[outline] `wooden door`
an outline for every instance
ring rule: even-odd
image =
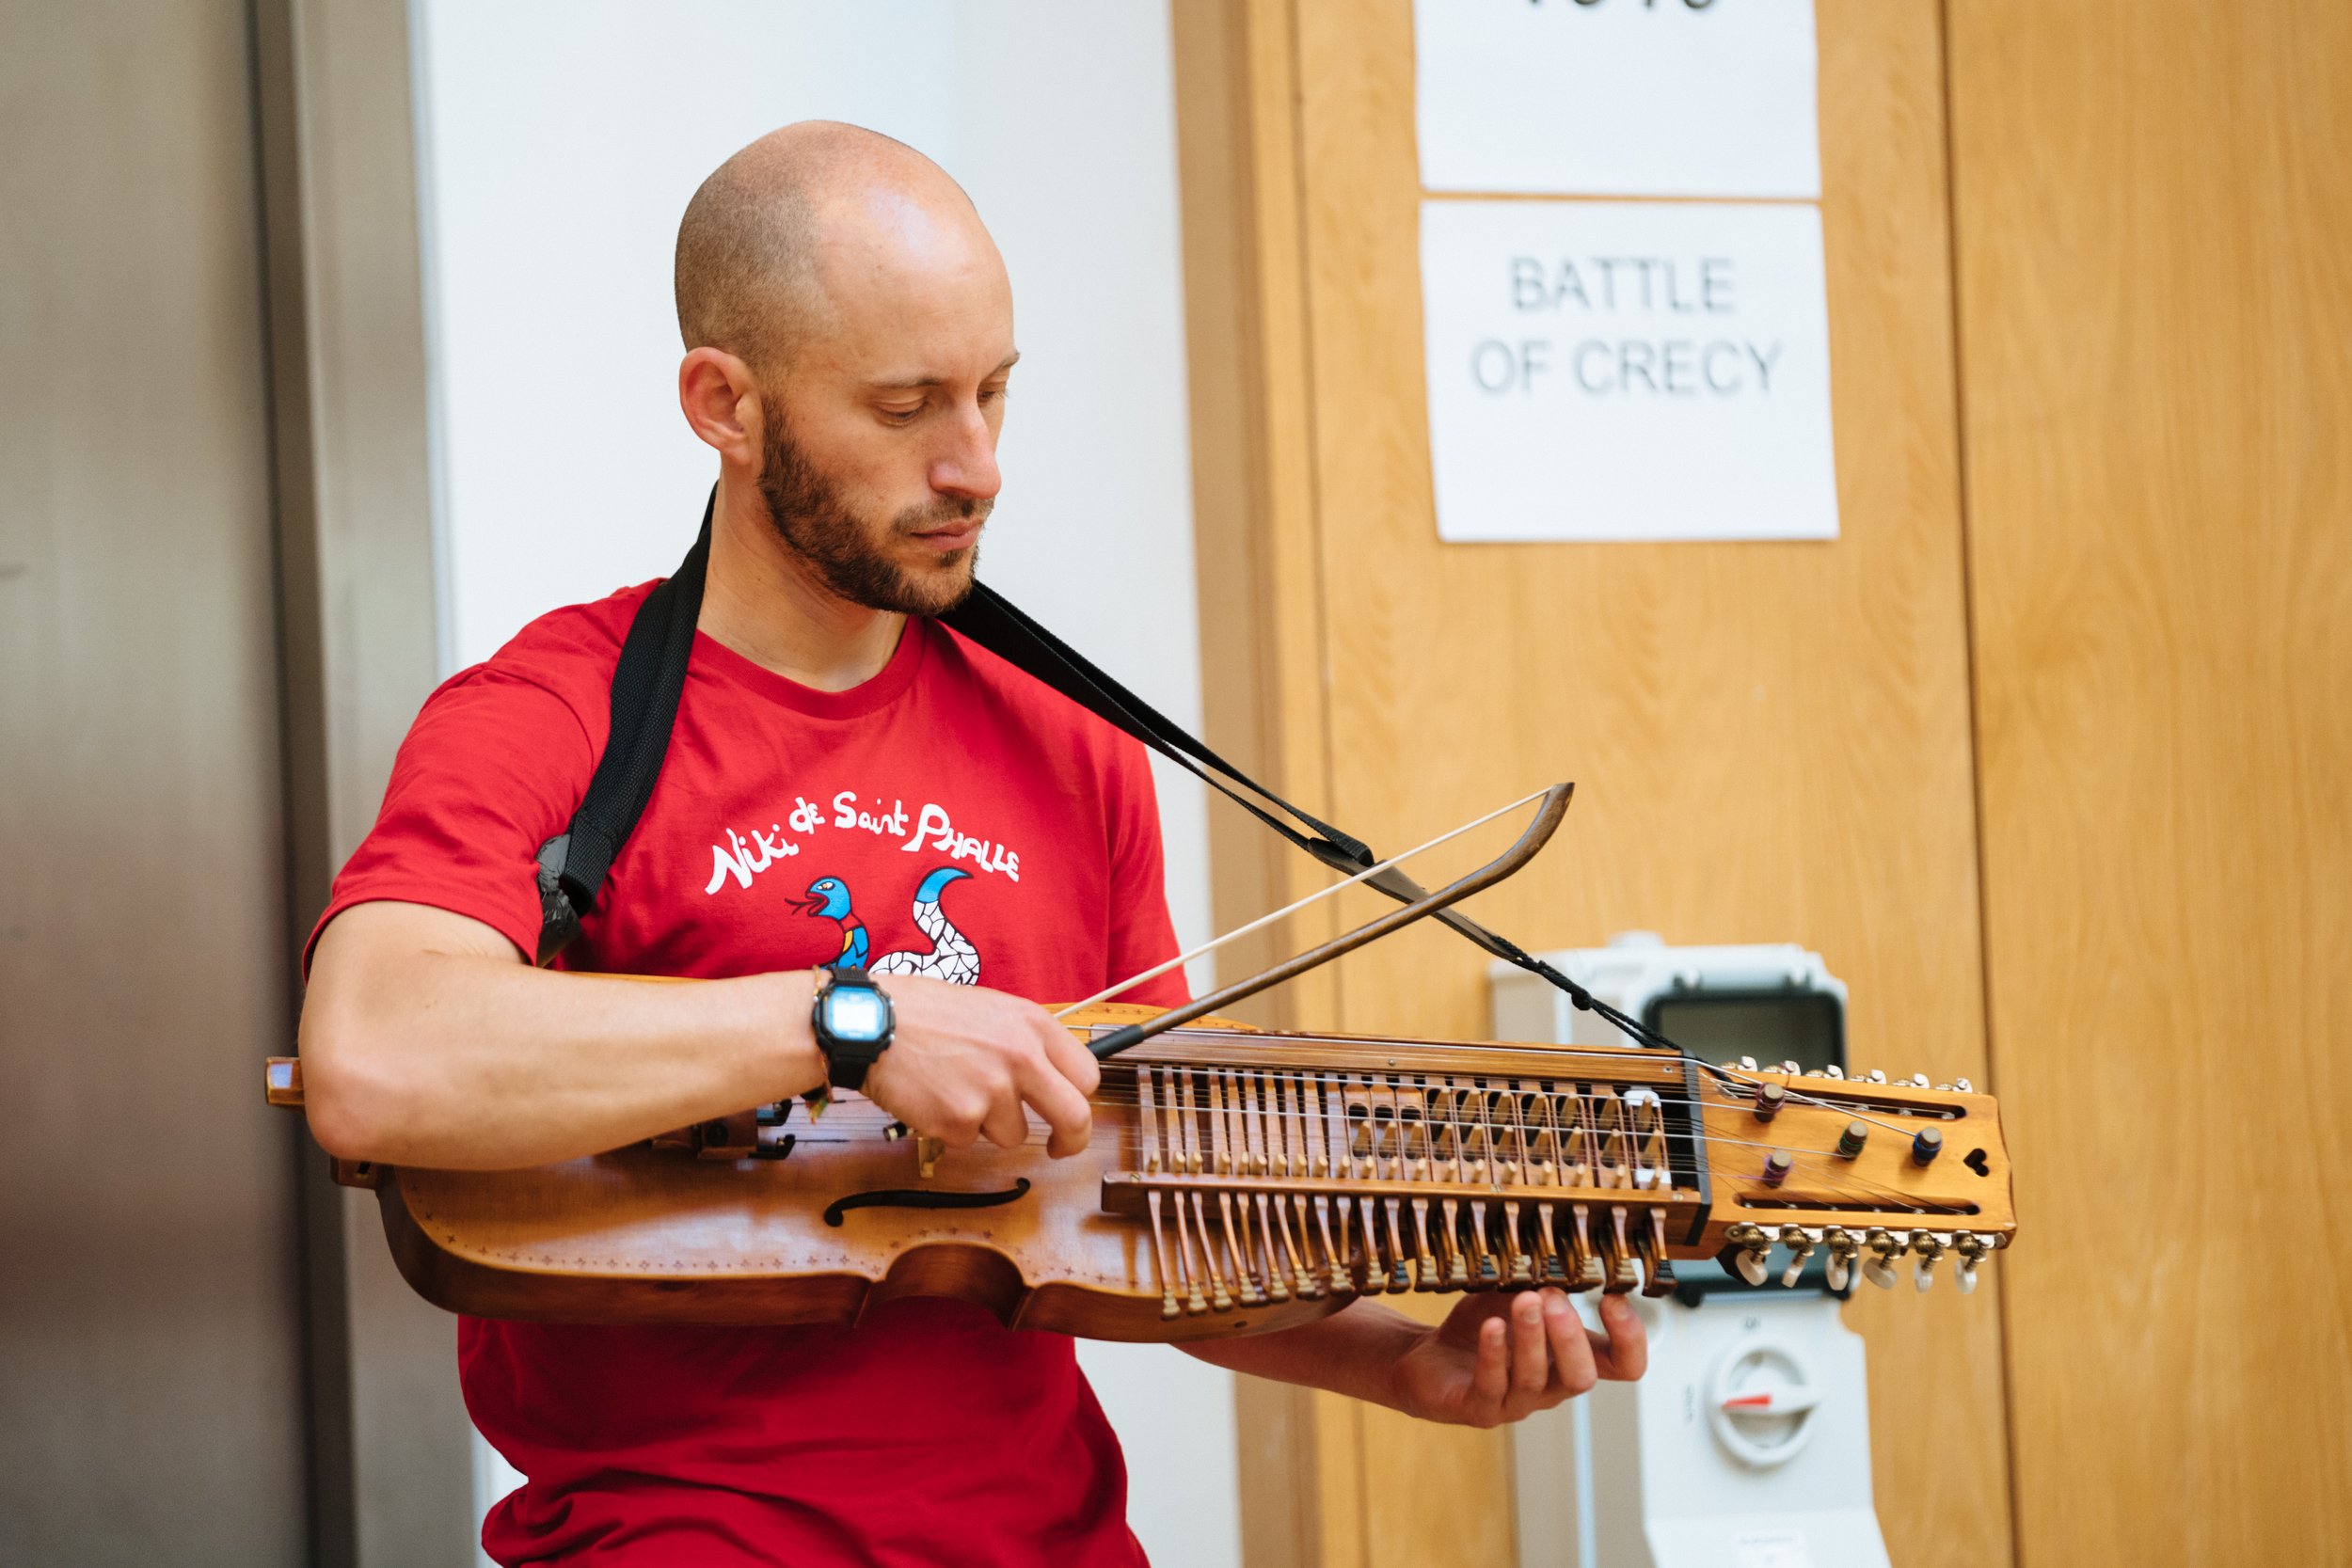
[[[2341,1121],[2352,1072],[2352,8],[2279,0],[2215,7],[2193,0],[1955,0],[1950,8],[1953,156],[1992,1037],[2026,1237],[2006,1277],[2020,1560],[2038,1568],[2087,1562],[2291,1564],[2344,1561],[2352,1513],[2352,1277],[2338,1215],[2352,1171]]]
[[[1422,355],[1411,21],[1408,0],[1232,0],[1176,8],[1210,739],[1377,845],[1407,844],[1544,782],[1580,781],[1569,826],[1536,867],[1479,901],[1476,911],[1533,948],[1592,944],[1630,925],[1690,942],[1802,940],[1852,987],[1851,1047],[1861,1066],[1985,1077],[1966,628],[1950,307],[1941,17],[1931,0],[1820,0],[1821,139],[1841,537],[1834,543],[1440,546],[1434,530]],[[1507,1563],[1513,1546],[1505,1437],[1417,1425],[1377,1409],[1250,1384],[1242,1398],[1246,1531],[1252,1565]],[[1996,1564],[2010,1557],[1996,1285],[1994,1294],[1864,1299],[1849,1314],[1869,1341],[1876,1497],[1897,1562]],[[1486,1029],[1484,956],[1434,928],[1382,944],[1275,1006],[1300,1021],[1461,1037]],[[1322,877],[1229,816],[1216,840],[1220,925],[1258,912]]]

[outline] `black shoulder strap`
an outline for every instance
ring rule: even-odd
[[[715,487],[696,542],[675,573],[653,589],[640,606],[624,642],[612,686],[608,741],[583,798],[566,831],[543,844],[536,856],[543,921],[535,961],[544,968],[579,935],[580,920],[592,910],[605,876],[644,811],[665,758],[684,684],[704,591],[715,500]]]
[[[675,718],[702,597],[716,488],[696,543],[675,575],[656,588],[640,608],[624,645],[612,686],[611,730],[606,749],[568,830],[540,847],[538,879],[544,913],[537,962],[545,966],[576,936],[611,864],[642,814],[662,763]],[[1164,755],[1234,801],[1281,836],[1331,867],[1352,875],[1378,863],[1365,843],[1306,813],[1249,778],[986,585],[977,583],[964,602],[940,622]],[[1488,953],[1560,987],[1578,1007],[1596,1010],[1634,1040],[1672,1048],[1661,1036],[1597,999],[1563,973],[1454,909],[1433,916]],[[1403,903],[1425,897],[1425,890],[1395,867],[1366,883]]]
[[[962,605],[941,619],[944,624],[1101,717],[1208,784],[1295,845],[1333,868],[1352,875],[1378,863],[1365,843],[1311,816],[1248,777],[987,586],[977,582]],[[1648,1044],[1651,1031],[1591,998],[1584,989],[1551,966],[1458,911],[1449,908],[1432,916],[1486,951],[1565,990],[1578,1007],[1597,1007],[1630,1037]],[[1366,883],[1401,903],[1426,897],[1425,889],[1393,866]]]

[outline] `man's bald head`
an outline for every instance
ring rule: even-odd
[[[708,177],[691,200],[681,222],[675,252],[675,287],[684,347],[721,347],[761,372],[787,363],[800,343],[838,325],[846,284],[899,264],[977,252],[1002,267],[968,198],[943,168],[914,149],[877,133],[839,122],[805,120],[772,132],[738,151]]]

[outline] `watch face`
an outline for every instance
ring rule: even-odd
[[[883,1002],[878,991],[866,987],[836,985],[825,996],[825,1027],[828,1034],[839,1040],[868,1042],[881,1039],[886,1027]]]

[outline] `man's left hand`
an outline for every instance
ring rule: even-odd
[[[1486,1293],[1465,1296],[1443,1322],[1412,1340],[1391,1367],[1394,1407],[1420,1418],[1483,1428],[1512,1422],[1589,1391],[1599,1378],[1628,1382],[1641,1377],[1646,1363],[1646,1333],[1626,1296],[1602,1295],[1598,1309],[1604,1332],[1588,1331],[1565,1293],[1549,1289],[1509,1294]]]

